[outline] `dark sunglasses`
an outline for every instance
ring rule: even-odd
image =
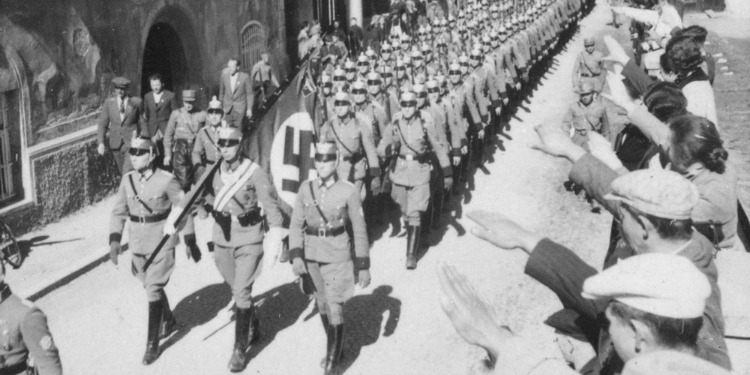
[[[386,54],[392,53],[392,49],[385,49],[381,51],[381,53]]]
[[[333,84],[332,82],[327,82],[323,84],[323,87],[326,88],[330,88],[334,85]]]
[[[334,106],[349,106],[349,101],[335,100],[334,102]]]
[[[223,115],[224,113],[222,109],[210,109],[206,112],[209,114],[219,114]]]
[[[367,92],[367,90],[363,89],[353,89],[352,92],[352,94],[356,95],[360,95],[368,93]]]
[[[416,101],[401,101],[400,103],[401,107],[416,107],[417,103]]]
[[[346,81],[346,78],[345,77],[337,76],[332,79],[335,81]]]
[[[427,92],[419,92],[418,94],[417,92],[417,97],[420,98],[426,98],[427,96]]]
[[[368,85],[373,86],[377,86],[381,85],[381,81],[375,80],[368,80],[367,83]]]
[[[131,148],[128,153],[132,156],[140,156],[148,154],[150,151],[150,149],[148,150]]]
[[[393,74],[391,73],[383,73],[380,75],[384,78],[392,78],[393,76]]]
[[[329,162],[336,161],[338,157],[334,154],[320,154],[316,153],[314,157],[315,162]]]
[[[420,56],[416,56],[418,57],[412,57],[412,61],[416,61],[421,60],[424,58]]]
[[[406,68],[402,66],[400,67],[396,67],[396,70],[399,71],[405,71],[406,69]]]
[[[461,66],[467,66],[470,64],[466,63],[460,63]]]
[[[356,73],[357,69],[356,71],[356,68],[348,68],[350,69],[346,69],[344,70],[348,73]]]
[[[460,71],[452,70],[450,70],[449,73],[449,75],[460,75],[461,73]]]
[[[439,91],[439,89],[437,88],[430,88],[429,90],[428,88],[428,93],[438,93]]]
[[[219,139],[217,143],[218,147],[232,147],[236,146],[240,144],[240,141],[235,139]]]
[[[361,66],[369,66],[369,62],[358,62],[358,64],[356,65]]]

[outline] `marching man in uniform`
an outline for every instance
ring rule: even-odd
[[[282,233],[282,216],[277,204],[276,193],[267,175],[258,165],[240,153],[241,131],[234,127],[224,127],[219,129],[218,147],[220,148],[223,161],[216,174],[210,176],[207,183],[206,210],[211,212],[215,220],[213,229],[214,259],[220,273],[231,288],[236,307],[235,342],[232,356],[229,365],[230,372],[240,372],[245,368],[247,359],[247,350],[250,344],[259,338],[258,320],[255,316],[252,294],[252,287],[262,268],[264,229],[264,219],[270,228],[268,238],[275,251],[281,249]],[[261,204],[265,215],[261,211]]]
[[[389,129],[385,132],[378,151],[385,157],[389,157],[397,155],[398,159],[390,172],[390,177],[393,182],[391,194],[393,199],[400,207],[407,229],[407,254],[406,265],[407,269],[416,269],[416,260],[419,244],[421,221],[421,216],[427,209],[430,198],[430,186],[431,166],[429,162],[431,152],[435,153],[443,172],[444,182],[444,188],[450,190],[452,186],[452,170],[448,157],[448,151],[440,140],[437,130],[432,122],[422,117],[417,111],[417,98],[413,92],[407,91],[401,95],[401,112],[395,114]]]
[[[149,303],[149,314],[147,344],[143,360],[144,365],[152,364],[159,356],[159,340],[168,336],[176,330],[176,322],[172,314],[164,289],[175,267],[174,237],[170,238],[158,254],[148,269],[144,272],[143,267],[161,239],[166,221],[174,222],[180,210],[172,210],[172,206],[178,204],[184,195],[182,188],[174,175],[161,169],[155,169],[153,163],[156,157],[156,147],[148,137],[136,137],[130,143],[129,156],[134,170],[124,175],[120,183],[111,217],[109,241],[110,245],[110,260],[117,266],[121,247],[120,242],[126,221],[129,221],[129,247],[132,253],[132,272],[144,285]]]
[[[318,175],[317,179],[306,181],[299,189],[291,219],[289,235],[293,270],[296,275],[309,274],[315,288],[314,294],[327,339],[327,353],[324,359],[325,375],[336,374],[343,346],[344,315],[343,304],[352,297],[356,280],[363,289],[370,284],[370,266],[368,237],[359,192],[353,184],[337,176],[336,171],[339,158],[335,142],[326,142],[316,144],[315,165]],[[355,258],[353,263],[350,250],[353,241]],[[346,231],[346,225],[351,225],[353,238]],[[356,278],[354,272],[355,266],[358,271]]]
[[[0,374],[8,375],[25,374],[32,368],[35,370],[34,374],[43,375],[61,375],[63,372],[58,350],[53,341],[47,322],[45,314],[30,302],[19,298],[13,294],[9,286],[4,282],[5,270],[5,261],[0,259]]]

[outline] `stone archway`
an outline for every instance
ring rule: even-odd
[[[144,44],[141,74],[141,97],[150,91],[149,76],[155,73],[161,74],[166,88],[176,93],[179,99],[183,89],[199,89],[202,84],[203,62],[201,50],[202,43],[195,36],[200,34],[195,30],[189,17],[180,8],[173,6],[168,6],[159,11],[151,24]],[[198,100],[204,101],[205,97]]]

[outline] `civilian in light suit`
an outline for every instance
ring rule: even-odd
[[[239,71],[239,63],[237,59],[232,58],[228,62],[227,68],[222,72],[220,84],[220,91],[219,96],[221,100],[227,123],[232,126],[242,130],[242,121],[245,116],[251,119],[254,97],[250,77],[247,73]]]
[[[115,95],[105,100],[98,122],[98,145],[97,152],[103,156],[108,150],[112,151],[118,169],[123,175],[132,169],[130,158],[126,156],[130,147],[130,140],[141,133],[139,121],[141,117],[141,99],[136,97],[130,97],[127,91],[131,81],[123,77],[117,77],[112,80],[114,87]],[[108,137],[108,142],[106,147],[104,142]]]

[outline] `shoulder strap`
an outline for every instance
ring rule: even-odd
[[[313,185],[313,181],[310,181],[308,185],[311,196],[313,200],[313,204],[314,204],[321,218],[327,227],[331,227],[330,226],[329,222],[324,213],[319,205],[315,195],[314,192]]]
[[[403,133],[400,125],[400,121],[398,121],[397,124],[398,131],[403,144],[416,155],[420,155],[420,153],[418,152],[407,143],[403,135]],[[421,123],[421,117],[420,119],[420,126],[422,126],[423,133],[425,132],[424,128]]]
[[[581,55],[580,55],[582,63],[586,68],[589,72],[589,73],[593,75],[594,74],[592,70],[588,65],[584,56],[583,52],[581,52]]]
[[[237,192],[253,175],[259,166],[255,163],[250,161],[250,165],[246,167],[237,181],[232,184],[223,186],[221,190],[217,193],[214,205],[214,211],[221,211]]]
[[[202,129],[206,135],[210,143],[215,147],[217,151],[220,151],[220,149],[218,146],[211,137],[209,133],[208,132],[208,127],[203,127]]]
[[[331,129],[336,139],[341,146],[351,155],[355,154],[342,142],[342,141],[337,133],[335,129],[335,125],[333,121],[331,121],[330,126]]]
[[[139,202],[149,213],[153,214],[153,210],[143,201],[139,195],[134,183],[133,179],[133,175],[132,173],[128,175],[130,185],[135,195],[135,197]]]

